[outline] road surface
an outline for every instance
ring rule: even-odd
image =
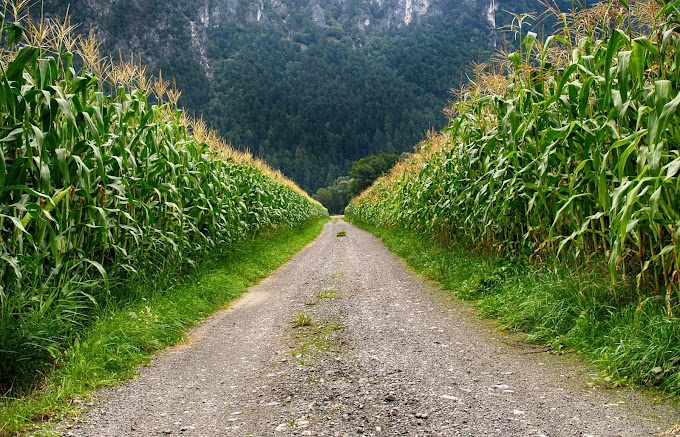
[[[150,366],[140,369],[140,379],[98,393],[98,401],[81,423],[64,428],[63,435],[94,436],[275,436],[298,435],[333,436],[360,435],[400,436],[631,436],[676,435],[666,430],[680,422],[677,411],[666,405],[654,405],[633,390],[593,388],[593,372],[572,358],[555,356],[538,347],[523,344],[474,316],[474,309],[412,273],[373,236],[340,220],[328,223],[320,237],[296,257],[241,298],[194,330],[186,342],[156,356]]]

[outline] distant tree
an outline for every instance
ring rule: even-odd
[[[351,199],[373,183],[373,181],[390,170],[396,163],[400,159],[400,155],[391,153],[381,153],[377,155],[373,155],[360,159],[352,164],[350,172],[350,176],[343,176],[336,179],[327,187],[318,189],[313,197],[325,206],[331,214],[342,214]]]
[[[316,193],[313,197],[328,209],[330,214],[343,214],[345,208],[352,197],[351,190],[351,179],[345,175],[336,179],[331,186],[318,189]]]
[[[383,153],[377,155],[373,155],[360,159],[352,164],[350,172],[352,197],[357,195],[370,186],[377,178],[386,173],[393,167],[400,158],[400,155],[392,153]]]

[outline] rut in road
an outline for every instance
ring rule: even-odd
[[[431,284],[416,277],[373,236],[338,219],[326,225],[321,236],[295,258],[232,305],[195,330],[186,343],[158,355],[148,367],[141,369],[141,379],[99,393],[100,402],[86,415],[86,423],[63,428],[64,435],[118,436],[179,435],[242,436],[294,435],[523,436],[635,436],[658,435],[679,417],[666,405],[653,406],[633,390],[605,390],[588,387],[589,376],[582,366],[567,363],[566,359],[510,343],[504,334],[475,319],[470,309]]]

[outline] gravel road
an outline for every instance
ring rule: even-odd
[[[82,417],[86,421],[62,429],[64,435],[93,436],[127,436],[176,435],[199,436],[373,435],[388,436],[630,436],[677,435],[668,428],[680,422],[679,413],[667,405],[654,405],[634,390],[592,388],[593,376],[572,358],[554,356],[539,348],[516,342],[512,337],[475,318],[473,309],[413,274],[373,236],[338,219],[327,224],[321,236],[291,261],[238,300],[194,330],[186,342],[156,356],[150,366],[140,369],[140,378],[122,386],[100,392],[94,407]]]

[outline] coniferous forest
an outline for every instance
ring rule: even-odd
[[[61,17],[68,9],[74,23],[83,23],[75,30],[85,34],[91,27],[102,43],[102,52],[125,58],[141,57],[152,73],[175,79],[182,92],[179,103],[191,113],[204,119],[236,148],[249,151],[281,171],[310,193],[333,185],[337,178],[348,175],[353,161],[372,154],[409,152],[431,129],[442,129],[447,120],[443,111],[451,98],[450,90],[469,80],[470,64],[487,61],[496,48],[516,44],[511,33],[498,30],[512,24],[511,12],[534,11],[536,16],[543,7],[537,2],[505,1],[496,13],[496,30],[488,20],[486,2],[433,2],[426,13],[409,23],[389,21],[399,2],[386,2],[381,7],[368,2],[287,2],[284,13],[268,3],[255,13],[248,2],[205,2],[205,6],[172,0],[161,4],[117,0],[109,7],[92,0],[57,0],[35,8],[33,13]]]

